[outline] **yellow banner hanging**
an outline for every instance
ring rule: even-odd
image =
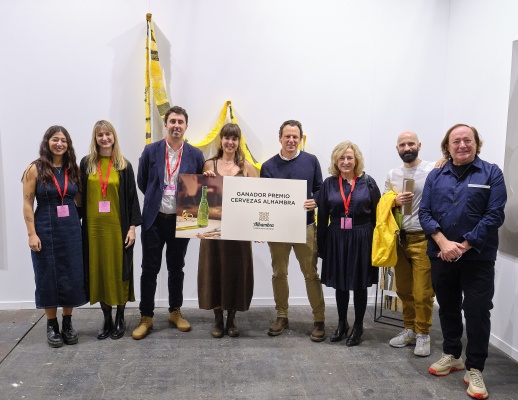
[[[157,43],[155,38],[154,27],[152,19],[152,14],[146,14],[147,26],[146,49],[145,94],[145,98],[146,134],[146,144],[151,143],[151,106],[150,93],[152,88],[152,94],[161,117],[163,119],[166,111],[170,108],[170,105],[165,88],[162,72],[159,59]]]
[[[237,118],[235,116],[232,109],[231,101],[227,100],[224,105],[216,122],[214,126],[207,136],[199,142],[195,143],[188,142],[192,145],[199,148],[202,147],[207,146],[215,140],[219,138],[219,134],[222,128],[227,121],[227,116],[229,116],[229,121],[235,124],[238,124]],[[256,169],[260,170],[261,164],[254,158],[249,149],[245,138],[243,134],[242,134],[240,142],[240,146],[244,153],[245,159],[253,165]]]

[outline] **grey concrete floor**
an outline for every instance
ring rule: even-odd
[[[126,313],[127,335],[119,340],[97,340],[96,335],[102,319],[102,311],[95,309],[78,309],[74,311],[73,323],[80,336],[79,344],[52,350],[46,343],[46,321],[41,310],[0,311],[0,399],[281,399],[468,399],[462,371],[441,378],[428,374],[428,366],[441,357],[441,336],[436,315],[432,335],[432,355],[426,358],[415,357],[412,346],[396,350],[387,343],[401,329],[373,322],[373,308],[369,306],[364,324],[365,332],[360,346],[347,348],[344,341],[337,343],[314,343],[310,341],[311,315],[310,308],[298,306],[290,308],[290,329],[279,337],[268,337],[265,331],[276,316],[272,307],[258,307],[236,315],[241,337],[213,339],[210,334],[213,317],[211,312],[190,308],[182,309],[194,329],[186,334],[169,326],[167,309],[157,309],[153,332],[146,338],[136,342],[130,336],[139,319],[138,309],[128,309]],[[491,399],[518,399],[518,363],[491,346],[484,377]],[[337,322],[336,307],[328,305],[326,326],[328,335],[334,330]],[[352,309],[349,313],[352,323]]]

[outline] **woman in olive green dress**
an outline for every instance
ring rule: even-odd
[[[97,336],[99,340],[108,338],[117,339],[125,334],[124,310],[127,301],[134,301],[133,262],[133,251],[135,239],[135,229],[142,221],[134,174],[131,164],[122,155],[114,127],[106,120],[96,122],[93,129],[89,155],[83,158],[80,165],[83,189],[83,221],[82,226],[84,263],[87,276],[90,300],[90,304],[100,303],[104,316],[104,320]],[[115,321],[113,321],[112,306],[117,306]]]

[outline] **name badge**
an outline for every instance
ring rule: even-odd
[[[110,211],[110,201],[99,201],[99,212],[102,213],[109,213]]]
[[[167,185],[164,189],[164,195],[169,196],[175,196],[176,192],[176,189],[174,184],[170,184],[172,185]]]
[[[69,210],[68,205],[63,205],[61,206],[57,206],[57,214],[58,218],[69,217]]]
[[[341,229],[348,229],[348,230],[352,229],[352,218],[348,217],[341,217]]]

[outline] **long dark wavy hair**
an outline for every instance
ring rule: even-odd
[[[237,124],[231,123],[226,123],[222,128],[219,135],[220,139],[224,137],[236,137],[239,141],[239,145],[235,152],[234,159],[235,164],[240,168],[238,174],[243,172],[245,165],[245,156],[241,146],[241,132],[240,128]],[[221,158],[223,154],[223,149],[221,143],[217,153],[217,154],[209,160],[216,160]]]
[[[49,141],[56,133],[61,132],[64,134],[67,141],[67,150],[63,157],[62,167],[68,171],[69,180],[75,184],[80,185],[80,172],[77,165],[75,152],[73,146],[72,140],[67,130],[61,126],[55,125],[48,128],[44,135],[40,145],[39,156],[41,156],[30,164],[36,166],[38,174],[38,180],[44,184],[48,184],[52,182],[53,171],[53,167],[52,163],[53,159],[52,154],[50,150]]]

